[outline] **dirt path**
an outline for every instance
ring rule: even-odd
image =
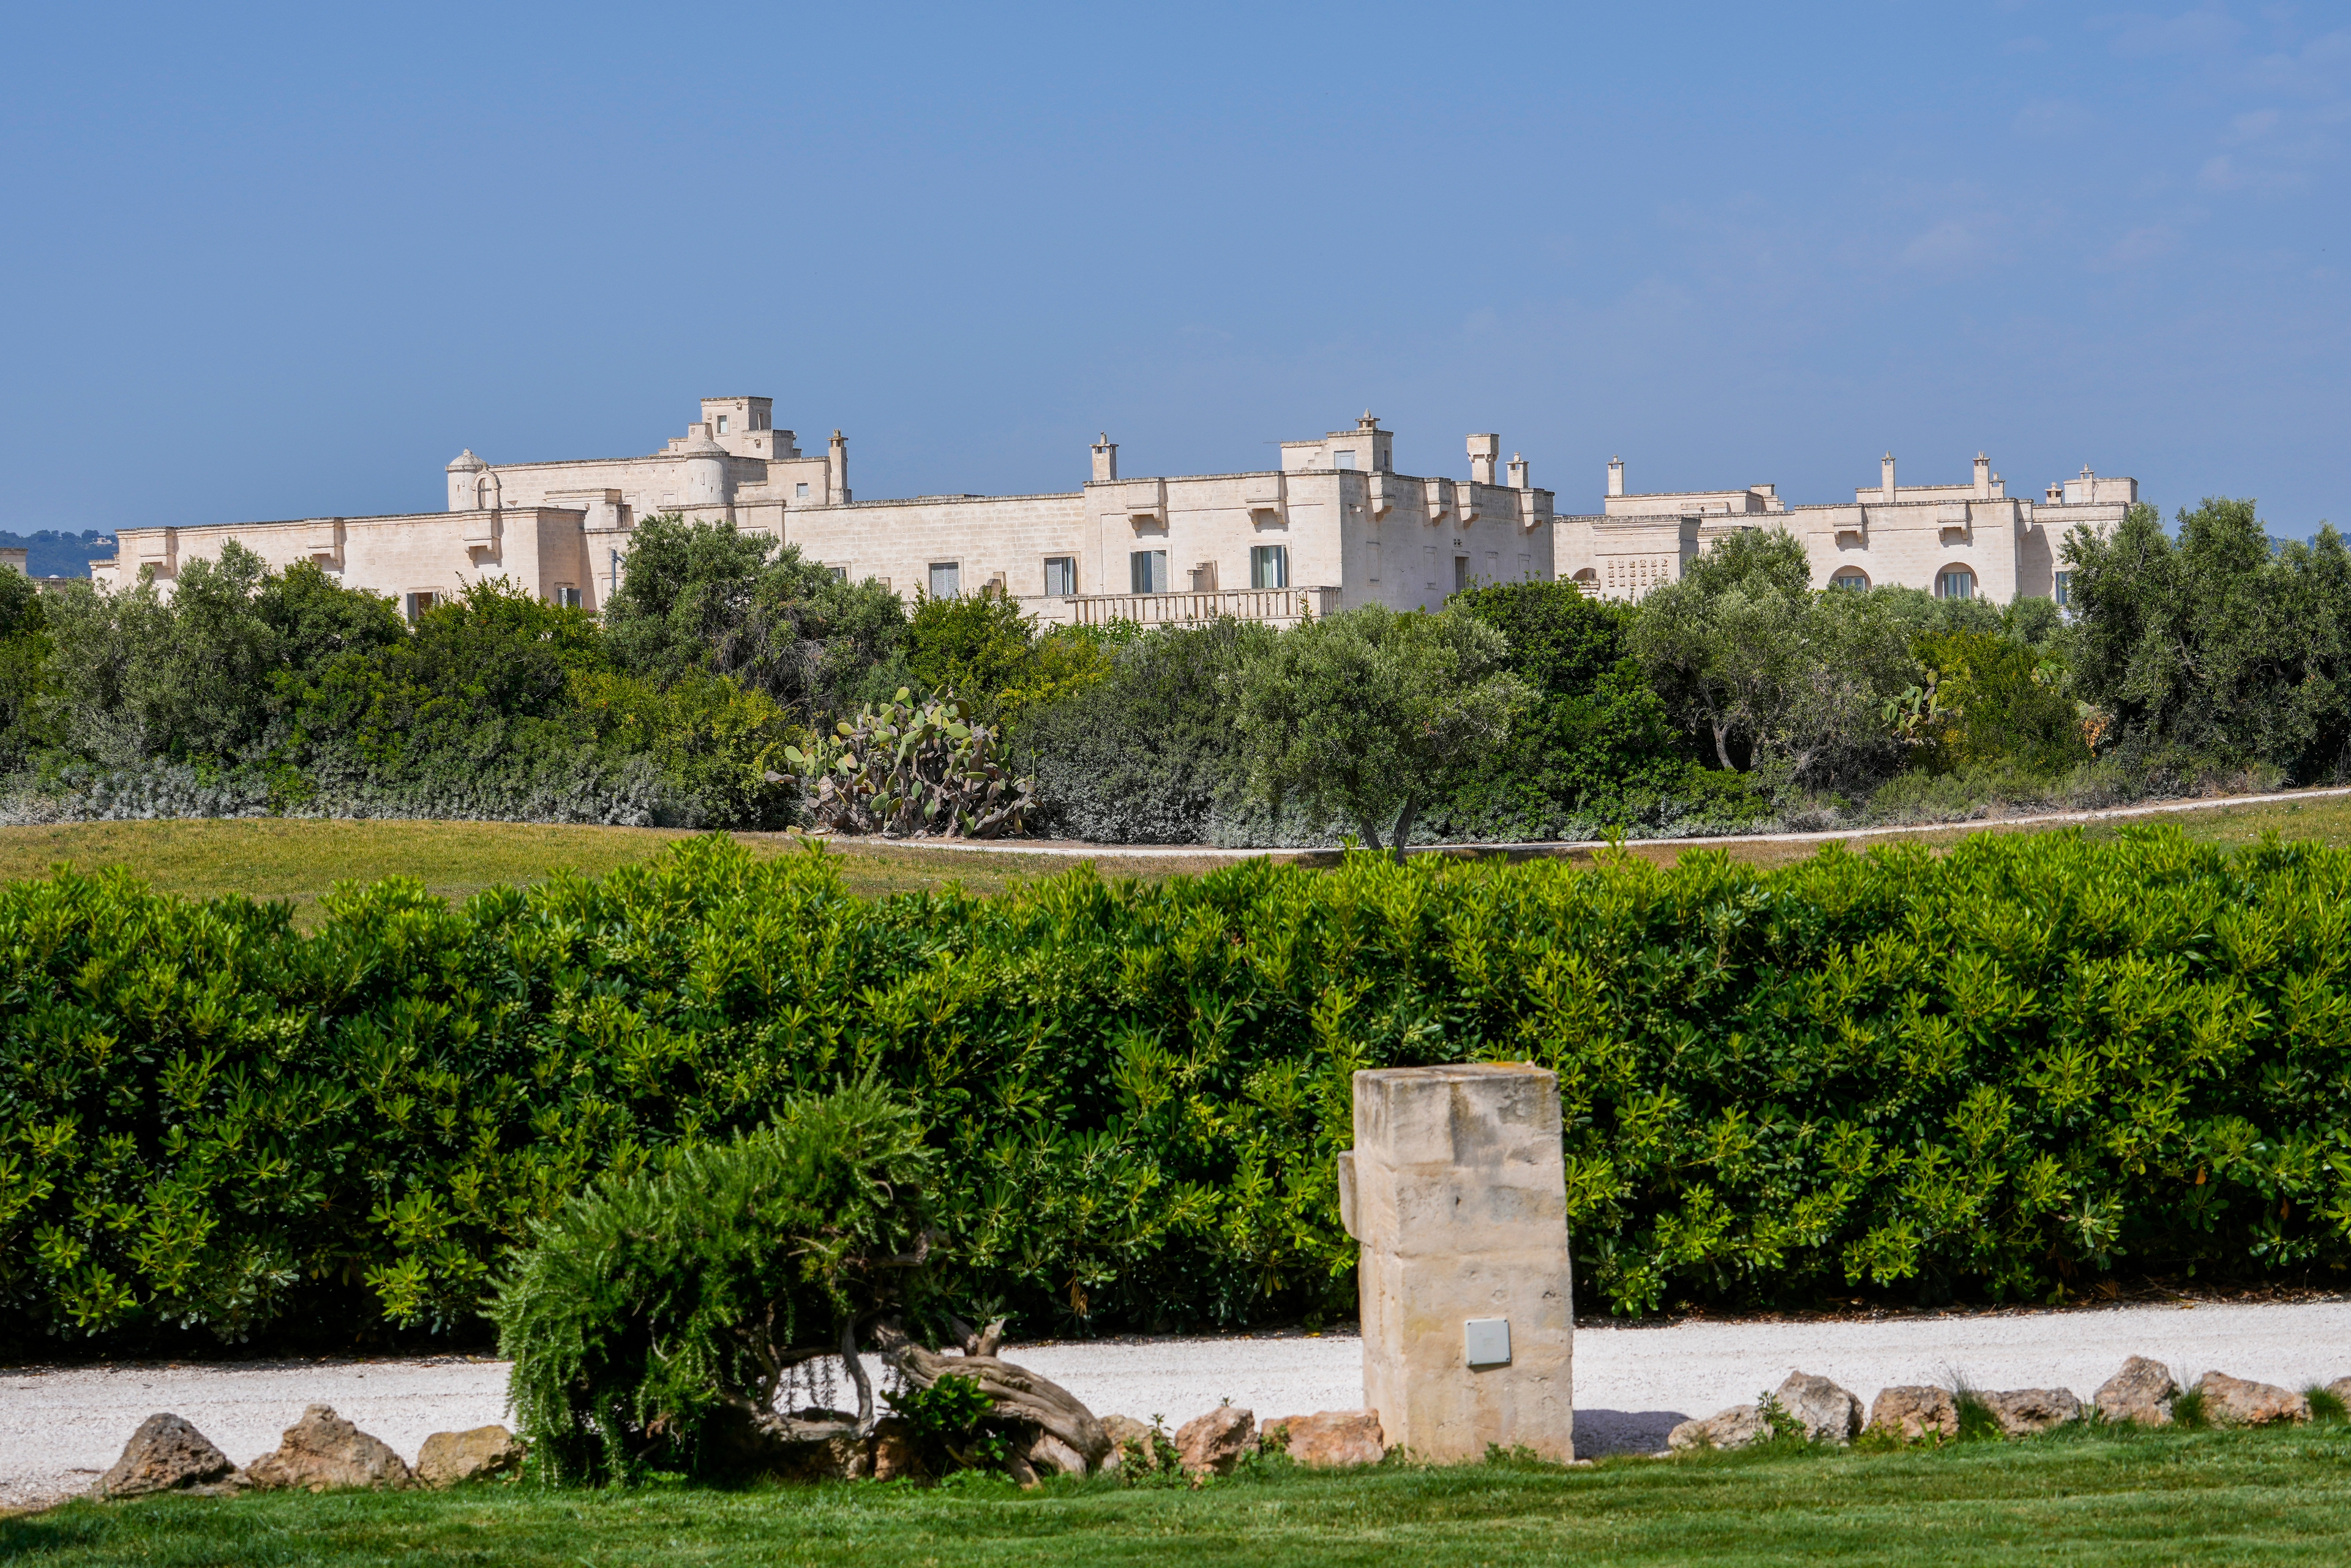
[[[2166,815],[2351,797],[2351,787],[2331,787],[2266,793],[2166,801],[2135,806],[2012,817],[1990,817],[1954,821],[1798,832],[1627,840],[1625,846],[1635,850],[1687,850],[1762,845],[1802,845],[1855,840],[2080,825]],[[972,841],[928,839],[884,841],[863,839],[839,839],[840,847],[883,852],[892,848],[982,854],[1048,856],[1078,859],[1174,859],[1228,862],[1264,856],[1283,860],[1336,855],[1336,851],[1311,849],[1229,849],[1196,844],[1124,845],[1044,840]],[[1605,840],[1419,845],[1408,852],[1566,856],[1590,853],[1612,847]]]
[[[1976,1387],[2066,1386],[2085,1398],[2132,1354],[2165,1360],[2183,1384],[2212,1368],[2297,1389],[2351,1374],[2351,1300],[2284,1305],[2168,1305],[1791,1322],[1685,1322],[1658,1327],[1580,1326],[1574,1375],[1579,1450],[1586,1454],[1656,1451],[1675,1421],[1752,1399],[1797,1368],[1834,1377],[1867,1402],[1886,1385],[1967,1381]],[[505,1365],[493,1360],[445,1358],[371,1362],[146,1365],[0,1372],[0,1506],[32,1503],[87,1490],[147,1415],[164,1409],[184,1416],[240,1463],[267,1452],[308,1402],[326,1402],[413,1459],[426,1435],[505,1419]],[[1097,1412],[1166,1417],[1171,1427],[1228,1399],[1267,1418],[1362,1405],[1360,1343],[1350,1334],[1038,1343],[1008,1350],[1011,1358],[1063,1384]]]

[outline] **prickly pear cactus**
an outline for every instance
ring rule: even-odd
[[[992,727],[972,721],[951,692],[914,706],[902,686],[892,703],[864,708],[853,722],[840,721],[835,736],[816,740],[808,751],[788,746],[785,758],[811,789],[815,825],[839,832],[914,837],[996,838],[1020,834],[1033,805],[1034,780],[1015,779],[995,760],[1001,738]]]

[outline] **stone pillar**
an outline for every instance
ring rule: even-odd
[[[1622,456],[1612,456],[1607,468],[1607,484],[1606,494],[1610,497],[1621,497],[1624,493],[1625,473]]]
[[[1353,1149],[1339,1157],[1343,1221],[1359,1243],[1359,1290],[1366,1406],[1378,1413],[1386,1443],[1435,1463],[1481,1458],[1489,1444],[1526,1448],[1557,1461],[1573,1458],[1572,1379],[1573,1317],[1560,1109],[1555,1075],[1528,1064],[1462,1064],[1360,1071],[1353,1075]]]

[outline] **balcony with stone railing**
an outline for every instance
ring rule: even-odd
[[[1100,626],[1124,620],[1146,626],[1207,624],[1227,617],[1282,627],[1335,613],[1342,608],[1342,591],[1333,585],[1317,587],[1088,595],[1023,600],[1023,606],[1046,622]]]

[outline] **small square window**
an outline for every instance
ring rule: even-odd
[[[834,582],[843,584],[848,581],[848,568],[844,565],[829,565],[826,570]]]
[[[1333,454],[1333,464],[1336,468],[1352,470],[1356,467],[1356,453],[1352,449],[1339,450]]]
[[[1286,545],[1252,546],[1250,552],[1250,586],[1254,589],[1284,589],[1290,585]]]
[[[928,596],[933,599],[953,599],[959,596],[959,562],[934,562],[928,566]]]
[[[581,591],[578,587],[569,585],[558,585],[554,591],[553,601],[559,607],[578,608],[581,607]]]
[[[799,482],[795,485],[795,498],[805,499],[810,496],[810,485],[805,482]]]
[[[1074,557],[1050,557],[1044,560],[1044,594],[1048,597],[1073,597],[1077,594],[1076,579],[1076,562]]]

